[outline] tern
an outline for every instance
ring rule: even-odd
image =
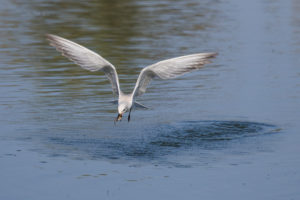
[[[128,119],[128,123],[130,120],[130,114],[133,107],[148,108],[143,105],[135,101],[135,98],[145,93],[148,85],[152,79],[156,77],[162,79],[173,79],[189,72],[195,71],[201,68],[206,64],[211,63],[210,59],[215,58],[218,54],[214,52],[204,53],[199,53],[182,56],[161,61],[146,67],[142,69],[139,75],[135,86],[132,93],[128,94],[123,93],[120,88],[119,81],[116,69],[111,63],[96,53],[76,43],[53,34],[47,34],[46,37],[51,46],[55,47],[57,51],[61,52],[63,56],[67,57],[71,61],[85,69],[93,72],[98,71],[103,71],[111,83],[112,87],[113,93],[118,96],[118,100],[114,102],[118,104],[118,114],[114,121],[115,123],[121,120],[124,113],[129,112]]]

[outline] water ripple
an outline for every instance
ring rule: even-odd
[[[123,161],[136,160],[134,161],[159,162],[165,161],[170,156],[175,156],[181,153],[185,153],[196,154],[200,151],[212,151],[223,150],[227,148],[233,148],[235,141],[246,141],[246,138],[255,138],[255,142],[261,136],[281,131],[274,125],[262,123],[241,121],[184,121],[165,125],[166,124],[153,127],[149,126],[140,134],[125,138],[124,136],[109,137],[103,138],[96,138],[91,135],[68,137],[63,135],[59,136],[48,136],[44,142],[52,146],[50,154],[54,156],[61,155],[66,155],[78,159],[103,159]],[[249,144],[252,142],[248,140]]]

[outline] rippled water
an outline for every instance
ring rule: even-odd
[[[55,146],[56,150],[52,150],[50,156],[70,156],[76,159],[99,159],[120,160],[124,161],[129,160],[135,160],[160,164],[179,165],[178,161],[167,160],[170,155],[181,153],[195,157],[199,157],[198,153],[202,151],[216,151],[233,150],[232,144],[238,142],[243,142],[245,146],[250,146],[248,145],[257,140],[245,139],[249,137],[257,137],[280,132],[280,129],[273,125],[258,123],[235,121],[187,121],[168,124],[163,124],[149,125],[143,128],[143,134],[135,134],[130,136],[126,135],[111,136],[105,135],[89,137],[85,135],[73,133],[69,135],[48,134],[43,139],[44,143]],[[257,150],[250,148],[245,151],[250,152]],[[263,145],[256,144],[255,148]]]
[[[300,166],[299,152],[300,84],[299,54],[300,50],[300,28],[299,2],[294,0],[282,1],[257,0],[248,2],[234,0],[172,1],[122,0],[108,1],[35,0],[31,1],[5,0],[0,3],[0,112],[1,142],[0,199],[26,198],[31,199],[49,198],[68,199],[99,199],[162,199],[220,199],[298,199],[300,195],[298,189],[300,182],[299,170]],[[137,110],[132,113],[130,123],[124,120],[114,127],[113,120],[117,113],[116,107],[108,102],[114,99],[109,82],[101,72],[88,72],[73,64],[49,46],[45,38],[46,33],[56,34],[79,43],[99,53],[117,67],[122,90],[129,92],[133,89],[137,76],[143,67],[164,59],[197,52],[218,52],[219,56],[207,67],[174,80],[154,80],[139,101],[152,109]],[[48,193],[62,187],[56,194]],[[91,180],[91,176],[100,178]],[[17,186],[19,192],[14,192]],[[81,193],[75,191],[81,188]]]

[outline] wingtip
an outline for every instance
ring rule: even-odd
[[[210,52],[212,53],[208,53],[207,58],[214,58],[218,56],[220,54],[216,52]]]
[[[46,40],[47,40],[51,42],[55,37],[55,35],[51,34],[47,34],[49,33],[45,34],[45,36]]]
[[[47,38],[52,37],[54,35],[52,34],[46,33],[45,36]]]
[[[52,34],[47,34],[49,33],[45,34],[46,39],[51,42],[52,41],[59,40],[60,39],[64,39],[59,36]]]
[[[218,56],[218,53],[216,52],[204,52],[206,53],[202,53],[194,54],[194,55],[198,56],[202,59],[209,59],[214,58]]]

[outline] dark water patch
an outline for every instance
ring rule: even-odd
[[[164,133],[160,135],[159,140],[151,142],[153,144],[163,146],[178,147],[185,146],[196,145],[200,142],[213,142],[228,141],[240,138],[248,137],[266,134],[270,133],[276,129],[274,125],[253,122],[233,121],[187,121],[185,122],[181,122],[176,124],[168,125],[159,128],[166,131],[165,135]]]
[[[220,152],[224,153],[224,150],[232,149],[232,153],[237,151],[234,146],[237,142],[238,145],[245,144],[245,146],[251,144],[251,148],[242,148],[243,152],[239,151],[241,155],[250,153],[259,149],[257,141],[263,141],[265,137],[259,137],[281,131],[274,125],[254,122],[236,121],[185,121],[175,123],[160,125],[154,127],[150,126],[145,127],[141,130],[134,130],[130,137],[126,134],[110,137],[95,137],[95,135],[84,134],[84,136],[78,134],[70,135],[48,136],[42,140],[50,147],[46,149],[48,155],[61,155],[77,159],[109,160],[115,162],[138,161],[156,163],[173,163],[172,166],[188,166],[177,161],[177,158],[184,154],[195,157],[203,157],[208,156],[200,152]],[[172,160],[175,156],[176,161]]]

